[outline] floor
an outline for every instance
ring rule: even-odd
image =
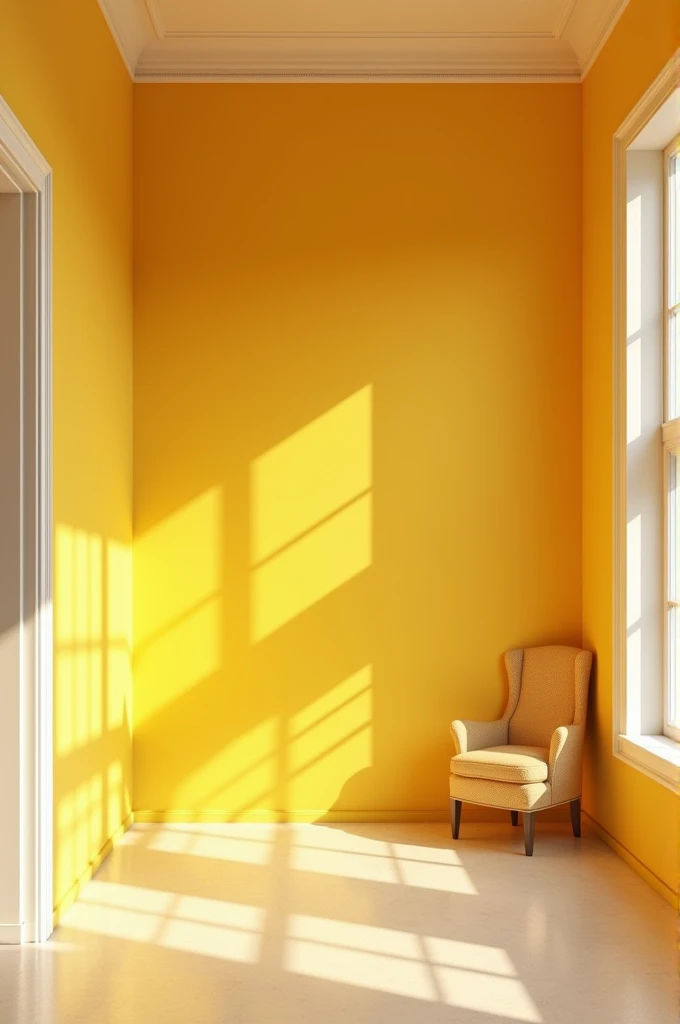
[[[215,825],[135,826],[105,863],[45,947],[0,948],[0,1020],[5,1024],[289,1024],[400,1024],[506,1024],[512,1020],[544,1024],[675,1024],[679,1020],[676,963],[676,915],[672,909],[594,836],[575,841],[562,826],[538,825],[534,858],[523,857],[522,832],[509,826],[463,825],[461,841],[452,843],[447,825]]]

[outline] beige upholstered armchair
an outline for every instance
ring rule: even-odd
[[[580,836],[580,808],[583,746],[589,682],[592,660],[590,652],[567,646],[546,646],[505,652],[505,662],[509,683],[509,697],[503,718],[493,722],[453,721],[450,727],[457,751],[451,761],[450,790],[453,839],[458,839],[462,803],[466,802],[510,810],[512,825],[518,825],[518,812],[523,812],[525,851],[528,856],[533,855],[535,811],[569,802],[574,836]]]

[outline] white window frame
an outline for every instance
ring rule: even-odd
[[[664,238],[663,301],[664,311],[664,421],[662,429],[662,439],[664,463],[664,600],[667,608],[664,617],[664,735],[675,742],[680,742],[679,708],[673,708],[677,697],[674,693],[675,683],[672,672],[672,638],[670,626],[672,608],[680,616],[680,602],[671,599],[671,557],[680,555],[678,551],[673,552],[671,544],[671,526],[669,461],[671,455],[680,455],[680,409],[675,411],[679,414],[671,419],[671,377],[678,369],[672,365],[670,348],[671,336],[671,324],[674,317],[678,318],[676,328],[680,328],[680,303],[671,304],[670,283],[671,261],[671,247],[676,234],[680,234],[680,211],[674,210],[671,215],[671,161],[674,157],[680,162],[680,134],[665,148],[663,165],[664,183],[663,233]],[[673,235],[671,231],[671,217],[673,217]]]
[[[615,756],[676,793],[680,793],[680,741],[667,733],[656,735],[633,735],[628,732],[626,660],[626,517],[627,500],[626,383],[627,312],[626,306],[627,256],[626,226],[627,218],[627,149],[645,126],[675,91],[680,80],[680,50],[678,50],[614,135],[613,142],[613,426],[613,643],[612,655],[613,709],[613,752]],[[663,677],[659,682],[664,691],[664,720],[667,716],[669,693],[668,671],[665,663]],[[665,558],[664,577],[664,607],[667,602],[668,567],[667,548],[664,541]],[[667,624],[665,628],[664,661],[668,661]],[[668,339],[668,316],[664,316],[665,347]],[[664,405],[666,409],[667,394],[664,389]],[[664,483],[667,487],[667,472],[665,468]],[[666,297],[664,313],[669,308]]]

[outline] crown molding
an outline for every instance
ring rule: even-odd
[[[566,27],[573,13],[575,7],[578,0],[566,0],[565,4],[558,20],[554,28],[554,35],[556,39],[561,39],[564,33]]]
[[[162,0],[98,0],[133,81],[145,82],[199,81],[228,82],[251,81],[340,81],[580,82],[604,45],[629,0],[565,0],[553,30],[536,32],[413,32],[293,32],[167,31],[163,19]]]
[[[154,30],[146,3],[141,0],[97,0],[131,78],[135,79],[137,66],[142,52],[154,35]]]
[[[582,81],[586,77],[606,43],[628,4],[628,0],[576,0],[563,31],[563,37],[571,46],[580,64]]]
[[[334,34],[285,36],[262,34],[255,39],[244,35],[218,39],[194,39],[190,45],[167,40],[146,48],[138,63],[135,76],[138,81],[179,79],[236,81],[243,80],[385,80],[396,81],[500,79],[518,81],[554,80],[579,81],[580,69],[569,48],[553,40],[547,57],[543,40],[493,38],[480,47],[478,39],[431,35],[425,37],[404,35],[339,36]]]
[[[628,5],[629,0],[614,0],[605,22],[600,31],[599,36],[585,59],[581,61],[582,67],[582,77],[585,78],[608,40],[624,11]]]
[[[145,0],[146,8],[150,19],[157,37],[160,40],[164,39],[167,35],[162,14],[158,0]]]

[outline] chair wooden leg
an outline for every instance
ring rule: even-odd
[[[459,838],[460,823],[461,817],[462,801],[453,799],[450,801],[452,836],[455,841]]]
[[[525,844],[525,852],[528,857],[533,855],[535,823],[535,814],[532,812],[524,812],[523,815],[524,840]]]
[[[581,836],[581,799],[578,798],[570,802],[571,821],[572,825],[573,835],[579,839]]]
[[[519,820],[519,812],[512,810],[510,812],[512,826],[517,827]]]

